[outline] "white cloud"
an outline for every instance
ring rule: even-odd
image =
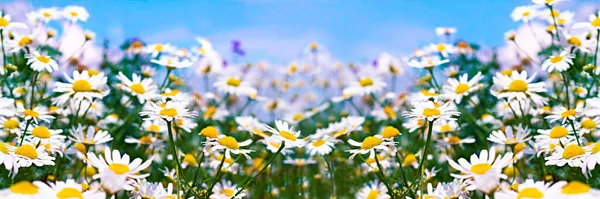
[[[156,43],[162,42],[163,43],[168,42],[173,43],[171,42],[193,41],[194,39],[194,35],[188,28],[184,26],[180,26],[173,29],[165,30],[154,33],[146,36],[142,36],[145,42]]]

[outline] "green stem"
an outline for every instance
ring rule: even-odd
[[[233,199],[241,193],[250,183],[251,182],[262,173],[264,172],[264,171],[271,163],[277,156],[285,146],[285,142],[282,142],[282,143],[278,150],[277,151],[270,159],[266,164],[259,172],[259,173],[246,180],[243,184],[243,185],[235,194],[231,199]]]
[[[395,198],[394,195],[392,188],[390,186],[386,176],[384,172],[383,173],[383,168],[380,163],[378,159],[377,154],[375,154],[375,158],[376,162],[377,165],[382,179],[387,189],[389,194],[391,197],[391,199],[393,199]]]
[[[329,177],[330,177],[331,194],[332,193],[331,195],[334,196],[335,194],[334,178],[334,174],[332,169],[331,164],[324,155],[323,158],[326,163],[327,168],[330,175]]]
[[[223,165],[226,158],[227,149],[225,149],[222,159],[217,169],[216,173],[208,190],[206,194],[206,199],[209,199],[210,195],[211,195],[212,191],[218,180],[218,177]]]
[[[432,133],[433,125],[434,121],[429,121],[429,124],[427,138],[425,147],[422,153],[421,159],[421,163],[419,165],[419,174],[416,174],[420,176],[419,187],[421,197],[423,194],[424,179],[423,178],[425,166],[425,161],[427,158],[429,148],[431,144],[432,137]]]
[[[576,129],[574,125],[574,124],[573,120],[569,119],[568,120],[574,132],[576,139],[578,145],[581,146],[582,146],[580,142],[580,139]]]
[[[26,134],[29,127],[33,119],[29,119],[26,124],[24,131],[22,133],[20,141],[19,146],[22,146],[24,140],[25,134]]]

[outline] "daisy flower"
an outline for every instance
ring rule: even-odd
[[[23,105],[20,103],[18,104],[17,105],[17,115],[25,120],[32,120],[35,124],[39,124],[39,120],[49,123],[50,119],[54,119],[54,116],[48,115],[46,110],[41,107],[36,107],[32,109],[25,109]]]
[[[453,145],[454,146],[457,145],[462,148],[463,144],[470,144],[475,142],[476,140],[472,137],[461,138],[457,136],[447,136],[449,137],[444,137],[444,138],[440,140],[436,140],[442,148],[451,149]]]
[[[71,136],[72,137],[69,137],[70,140],[76,143],[82,143],[86,145],[97,145],[109,142],[109,141],[114,140],[113,139],[110,134],[106,131],[102,130],[97,130],[93,127],[91,126],[87,127],[87,131],[79,124],[76,128],[72,128],[69,132]]]
[[[276,129],[270,126],[266,125],[267,131],[271,132],[274,135],[278,135],[285,144],[287,145],[286,148],[293,147],[300,147],[304,145],[305,141],[297,137],[300,135],[300,131],[295,131],[295,127],[291,126],[286,122],[280,120],[276,120],[275,123],[276,125]]]
[[[285,142],[282,137],[273,135],[266,137],[265,138],[258,141],[264,144],[265,144],[267,150],[268,150],[272,153],[276,153],[279,149],[280,148],[282,143]],[[280,153],[283,155],[289,154],[293,152],[290,148],[290,147],[286,145],[287,146],[283,149],[282,149]]]
[[[431,44],[424,49],[428,50],[430,52],[435,53],[439,53],[444,57],[448,57],[450,53],[451,54],[455,53],[457,51],[456,47],[451,44],[444,43],[441,43],[437,44]]]
[[[46,71],[50,73],[54,71],[58,70],[58,63],[49,56],[42,55],[37,51],[34,50],[31,54],[27,54],[26,57],[28,59],[27,64],[28,65],[34,70],[38,72]]]
[[[529,135],[531,131],[526,127],[523,127],[520,123],[518,127],[516,130],[517,132],[513,132],[513,130],[512,126],[508,126],[505,131],[505,132],[499,130],[497,131],[493,131],[490,135],[487,140],[502,145],[513,145],[518,143],[522,143],[526,142],[532,138]]]
[[[457,31],[458,30],[454,27],[437,27],[436,26],[435,31],[437,35],[438,36],[442,36],[455,34]]]
[[[561,72],[565,71],[570,68],[570,65],[574,65],[572,59],[576,57],[575,56],[566,51],[562,51],[559,55],[555,55],[546,60],[542,63],[542,70],[549,72],[549,73],[554,71]]]
[[[176,49],[175,48],[175,47],[170,44],[166,43],[167,44],[158,43],[154,44],[149,44],[145,49],[146,53],[152,54],[151,55],[151,57],[154,58],[158,57],[159,54],[165,53],[169,53]]]
[[[590,40],[586,39],[586,34],[572,35],[565,31],[563,31],[564,38],[566,39],[566,43],[570,46],[572,46],[578,49],[583,52],[588,53],[592,53],[592,48],[595,44],[594,40]]]
[[[8,134],[13,134],[20,135],[24,128],[24,124],[19,121],[18,118],[13,118],[15,117],[8,118],[0,117],[0,129],[2,132],[1,134],[0,132],[0,137],[2,137]]]
[[[451,159],[452,158],[447,157],[448,162],[452,168],[461,171],[461,174],[452,174],[450,175],[456,178],[462,178],[462,179],[488,175],[494,176],[502,178],[506,178],[506,176],[501,173],[503,168],[507,166],[511,163],[512,153],[507,153],[503,156],[499,154],[496,158],[496,153],[495,148],[492,147],[489,151],[487,150],[482,150],[479,155],[473,154],[470,159],[470,162],[463,158],[458,159],[458,163]]]
[[[141,145],[145,145],[151,148],[154,147],[158,146],[161,142],[162,141],[156,138],[157,137],[147,136],[142,136],[138,139],[137,139],[133,137],[127,137],[124,141],[127,143]]]
[[[316,154],[318,154],[322,156],[331,153],[335,147],[335,143],[338,141],[333,138],[328,136],[323,136],[325,137],[316,138],[313,140],[309,141],[309,143],[305,145],[310,155],[313,156]]]
[[[549,156],[545,157],[546,165],[556,165],[561,167],[567,164],[571,167],[579,167],[584,166],[583,163],[586,154],[589,153],[589,147],[583,147],[579,146],[575,143],[565,143],[564,148],[561,146],[556,146],[555,151]]]
[[[9,33],[7,32],[17,28],[20,29],[27,29],[28,27],[26,24],[18,22],[13,22],[11,21],[12,17],[9,15],[1,11],[0,12],[0,30],[3,30],[5,34],[6,33]]]
[[[51,7],[49,8],[40,8],[35,14],[45,23],[47,23],[52,20],[56,20],[61,18],[61,16],[57,8],[55,7]]]
[[[253,151],[253,150],[244,149],[240,149],[240,147],[244,147],[250,145],[252,142],[251,138],[242,142],[238,142],[235,138],[230,136],[221,135],[216,138],[208,138],[206,142],[205,141],[205,146],[210,148],[213,151],[225,150],[226,152],[226,156],[230,157],[230,153],[236,154],[240,154],[244,155],[247,159],[251,159],[251,157],[247,154],[249,153]]]
[[[263,131],[267,131],[266,125],[254,117],[250,116],[237,116],[239,117],[235,117],[235,121],[238,125],[238,129],[243,130],[255,135],[259,136],[263,138],[268,137],[268,135]]]
[[[143,120],[151,120],[162,119],[169,122],[173,121],[175,119],[182,119],[195,117],[196,115],[195,113],[191,112],[186,108],[185,109],[185,104],[171,101],[166,102],[160,105],[160,106],[152,102],[150,103],[151,107],[148,110],[140,112],[140,116],[148,116]]]
[[[38,144],[42,144],[44,145],[50,143],[63,143],[65,138],[67,138],[63,135],[59,135],[63,132],[62,131],[61,129],[50,129],[45,126],[33,126],[27,133],[31,135],[26,136],[26,138],[29,142]]]
[[[564,124],[569,120],[574,121],[579,117],[581,117],[583,113],[583,103],[578,103],[576,107],[573,109],[568,109],[565,107],[560,107],[552,112],[552,114],[545,117],[545,119],[550,119],[551,123],[556,121],[561,120],[561,123]]]
[[[223,77],[222,77],[213,84],[213,86],[217,88],[217,90],[223,92],[236,96],[249,96],[252,94],[256,93],[256,89],[252,87],[248,84],[248,82],[242,80],[237,76],[233,76],[229,77],[225,76]]]
[[[241,199],[245,197],[246,195],[245,191],[243,191],[238,195],[234,197],[234,196],[237,192],[239,190],[237,185],[236,184],[232,184],[232,182],[226,180],[222,180],[222,181],[217,183],[213,189],[211,195],[208,197],[211,199],[228,199],[232,198],[237,199]]]
[[[360,77],[358,81],[354,81],[350,82],[349,86],[345,88],[343,92],[346,93],[352,93],[353,95],[362,96],[368,95],[374,93],[381,91],[387,84],[378,78],[374,77],[365,76],[361,77]]]
[[[37,187],[37,186],[32,183],[28,181],[21,181],[13,184],[8,188],[0,190],[0,197],[4,198],[19,199],[28,199],[45,198],[49,193],[44,192]]]
[[[361,188],[356,194],[356,198],[361,199],[365,198],[374,199],[387,199],[391,197],[391,196],[387,194],[388,191],[384,184],[379,182],[380,181],[374,180],[376,181],[372,181]]]
[[[185,68],[189,67],[194,64],[187,59],[182,60],[184,61],[180,61],[179,58],[172,56],[168,56],[170,57],[161,57],[159,60],[155,59],[151,60],[151,62],[159,65],[167,67],[168,69]]]
[[[408,63],[408,65],[415,68],[419,68],[432,69],[436,66],[438,66],[449,62],[449,60],[447,59],[440,60],[440,58],[438,57],[432,58],[434,57],[428,57],[430,58],[424,57],[419,60],[411,59]]]
[[[15,148],[14,152],[12,153],[16,158],[15,166],[22,167],[30,167],[32,164],[39,167],[46,165],[54,165],[54,157],[48,155],[45,151],[45,146],[40,146],[36,148],[34,144],[26,142],[22,142],[24,143],[20,146]]]
[[[85,8],[80,6],[67,6],[62,10],[63,16],[66,19],[74,23],[78,21],[82,21],[85,22],[89,18],[89,14]]]
[[[17,148],[0,141],[0,165],[2,165],[3,164],[5,169],[10,172],[16,174],[18,171],[19,166],[15,164],[16,158],[12,154],[15,152],[13,151]]]
[[[495,198],[504,199],[515,198],[551,198],[553,193],[560,190],[560,188],[566,183],[562,182],[556,182],[558,183],[539,181],[535,181],[531,179],[527,179],[524,183],[519,184],[517,190],[513,191],[514,190],[505,190],[499,191],[494,194]]]
[[[287,157],[283,162],[284,164],[288,164],[296,166],[305,166],[311,164],[316,164],[316,161],[313,159],[307,158],[309,159],[301,158],[293,158]]]
[[[49,182],[49,185],[42,182],[38,181],[32,183],[39,188],[39,190],[48,196],[54,196],[57,198],[83,198],[98,199],[104,197],[106,197],[104,192],[96,191],[85,191],[82,185],[77,183],[73,179],[69,179],[66,181],[58,181],[55,183]]]
[[[600,11],[598,11],[598,13],[590,15],[589,16],[589,21],[587,22],[579,22],[574,24],[572,28],[575,29],[586,29],[591,31],[600,29]]]
[[[582,166],[581,166],[583,173],[590,172],[595,169],[596,165],[599,164],[600,164],[600,152],[600,143],[594,143],[590,150],[590,154],[587,156],[585,158]]]
[[[109,147],[104,147],[104,157],[101,155],[97,155],[88,151],[87,156],[89,160],[89,164],[93,166],[98,169],[99,173],[94,176],[94,178],[98,178],[110,175],[102,175],[105,174],[113,174],[117,176],[123,176],[131,178],[145,178],[150,174],[139,174],[139,172],[147,168],[152,162],[153,156],[144,162],[140,158],[136,158],[130,162],[130,156],[127,154],[123,154],[121,157],[121,153],[117,150],[111,151]],[[105,178],[101,180],[105,183]]]
[[[409,112],[405,112],[403,115],[410,118],[413,120],[424,119],[422,120],[433,121],[438,119],[451,120],[457,120],[452,116],[459,116],[461,113],[452,109],[449,103],[447,103],[440,105],[431,101],[428,101],[423,103],[416,103],[414,108]]]
[[[449,98],[450,100],[454,100],[456,103],[460,103],[462,100],[462,98],[467,96],[471,93],[479,89],[477,85],[483,78],[481,72],[479,72],[470,80],[468,80],[468,74],[464,74],[457,79],[450,78],[447,80],[447,84],[443,86],[443,91],[445,96]]]
[[[117,77],[121,82],[120,88],[129,93],[133,96],[138,98],[139,103],[143,104],[147,100],[149,100],[157,95],[158,88],[153,82],[152,78],[146,78],[142,80],[142,78],[136,74],[132,74],[132,80],[130,80],[120,71]]]
[[[505,75],[501,73],[497,73],[493,78],[494,86],[498,89],[490,91],[493,95],[500,99],[507,99],[508,101],[517,100],[522,101],[526,101],[530,99],[536,104],[541,105],[547,101],[536,93],[545,92],[547,91],[544,87],[545,82],[532,83],[535,77],[535,74],[528,78],[527,77],[527,72],[523,71],[520,73],[516,71],[512,71],[511,75]]]
[[[63,93],[62,98],[63,96],[64,100],[59,100],[57,104],[60,105],[64,104],[68,99],[72,99],[79,100],[86,99],[90,101],[94,99],[101,99],[108,94],[109,90],[106,85],[107,81],[107,77],[101,74],[93,75],[90,76],[89,72],[87,70],[82,72],[74,71],[73,74],[73,78],[72,78],[65,74],[65,78],[68,83],[56,82],[56,88],[52,91],[58,93]]]
[[[581,121],[576,123],[575,125],[576,129],[578,129],[581,134],[593,133],[597,132],[598,126],[599,123],[600,125],[600,118],[598,117],[590,118],[584,117],[586,118],[582,118]],[[1,122],[1,118],[0,120]]]
[[[532,19],[536,18],[538,14],[538,10],[539,6],[535,5],[531,5],[533,6],[519,6],[514,9],[510,16],[515,22],[518,21],[522,21],[526,23],[530,22]]]
[[[361,154],[365,154],[369,153],[371,154],[375,154],[376,150],[378,150],[389,151],[391,147],[393,152],[394,151],[395,153],[395,143],[389,139],[385,139],[380,135],[374,135],[376,136],[371,136],[367,137],[362,141],[364,142],[358,142],[351,139],[348,139],[348,143],[351,145],[356,147],[360,147],[360,149],[355,149],[347,150],[345,151],[349,152],[353,154],[349,157],[349,159],[353,159],[355,155]]]
[[[560,191],[554,192],[551,194],[557,198],[566,199],[591,199],[600,198],[600,190],[593,188],[586,184],[578,181],[572,181],[568,183],[567,183],[563,186],[561,187]]]
[[[538,131],[539,135],[534,136],[536,142],[542,145],[548,145],[553,148],[556,145],[560,145],[571,142],[575,139],[573,130],[572,129],[565,125],[561,126],[562,125],[557,125],[559,126],[555,126],[551,129],[539,129]]]

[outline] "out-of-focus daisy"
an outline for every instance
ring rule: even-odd
[[[300,135],[300,131],[295,131],[293,126],[291,126],[286,122],[279,120],[274,121],[276,125],[276,129],[267,125],[268,126],[265,126],[269,132],[270,132],[274,135],[278,135],[285,143],[286,144],[286,148],[293,147],[299,147],[303,146],[305,142],[304,140],[299,138],[298,136]]]
[[[362,142],[358,142],[351,139],[347,140],[349,144],[356,147],[360,147],[360,149],[356,149],[346,150],[348,152],[353,154],[349,157],[349,159],[353,159],[355,155],[362,154],[367,154],[365,153],[375,154],[376,149],[377,150],[390,151],[394,151],[395,149],[395,143],[392,141],[388,139],[383,139],[382,135],[377,135],[373,136],[370,136],[365,138]],[[389,149],[391,148],[392,150]]]
[[[590,40],[586,39],[586,34],[572,35],[564,30],[563,34],[566,40],[567,44],[576,48],[583,52],[590,53],[592,53],[592,47],[594,47],[595,43],[593,40]]]
[[[17,22],[13,22],[11,21],[12,17],[9,15],[1,11],[0,12],[0,30],[4,30],[4,33],[9,33],[6,31],[9,31],[16,28],[25,29],[27,28],[27,25],[23,23]]]
[[[423,119],[429,121],[433,121],[437,119],[452,120],[457,120],[451,116],[459,116],[460,112],[453,110],[449,107],[450,103],[446,103],[442,105],[429,101],[426,102],[415,104],[415,108],[410,111],[403,114],[404,116],[409,117],[413,120]]]
[[[448,57],[450,53],[451,54],[455,53],[457,51],[456,47],[451,44],[441,43],[437,44],[430,44],[426,49],[430,52],[435,53],[439,53],[444,57]]]
[[[284,161],[283,163],[286,164],[288,164],[296,166],[305,166],[311,164],[316,164],[316,162],[315,160],[310,158],[306,159],[304,158],[291,158],[287,157]]]
[[[163,119],[170,122],[176,119],[183,119],[190,118],[196,116],[196,113],[189,112],[187,108],[185,108],[185,104],[169,101],[160,105],[160,106],[152,102],[150,103],[151,105],[150,109],[145,111],[140,112],[140,115],[149,117],[143,119],[148,120]]]
[[[11,173],[16,174],[18,170],[19,166],[15,164],[16,158],[12,154],[15,152],[13,151],[17,148],[0,141],[0,165],[3,164],[5,169]]]
[[[387,194],[388,191],[384,184],[379,182],[380,181],[375,180],[367,184],[360,189],[359,190],[356,195],[357,198],[382,199],[387,199],[391,197]]]
[[[193,63],[187,59],[181,60],[180,62],[179,58],[171,56],[164,56],[166,57],[162,57],[158,60],[155,59],[151,60],[151,62],[159,65],[167,67],[168,69],[185,68],[190,67]]]
[[[550,193],[557,198],[566,199],[590,199],[599,198],[600,196],[600,190],[590,187],[589,185],[582,182],[576,181],[572,181],[561,187],[560,191]]]
[[[444,95],[450,99],[455,101],[456,103],[460,103],[462,100],[462,98],[468,96],[472,92],[478,89],[477,85],[481,79],[484,79],[480,71],[470,80],[468,80],[468,74],[461,75],[459,79],[448,78],[447,84],[443,86]]]
[[[436,26],[435,31],[437,35],[438,36],[451,35],[456,33],[457,31],[458,30],[454,27],[437,27]]]
[[[20,122],[18,118],[8,118],[0,117],[0,132],[0,137],[10,134],[20,135],[24,128],[24,124]]]
[[[48,193],[44,192],[32,183],[28,181],[21,181],[13,184],[8,188],[0,190],[0,197],[4,198],[19,199],[30,199],[41,198],[46,197]]]
[[[532,83],[535,77],[535,74],[528,78],[527,77],[527,72],[523,71],[520,73],[516,71],[512,71],[511,75],[505,75],[501,73],[497,73],[493,80],[495,86],[498,90],[492,90],[491,93],[500,99],[506,99],[509,101],[513,100],[526,101],[531,100],[536,104],[540,105],[545,104],[546,100],[536,93],[545,92],[547,91],[544,87],[544,82]]]
[[[411,59],[408,63],[408,65],[415,68],[419,68],[432,69],[436,66],[438,66],[449,62],[449,60],[447,59],[440,60],[439,56],[435,58],[423,58],[420,60]]]
[[[503,199],[514,198],[547,198],[551,196],[550,194],[560,190],[560,188],[566,183],[562,182],[558,182],[553,184],[552,182],[536,181],[535,183],[532,179],[528,179],[523,183],[518,185],[517,190],[502,190],[494,194],[495,198]]]
[[[316,138],[305,145],[305,146],[308,150],[308,153],[312,156],[316,155],[314,154],[325,155],[331,153],[335,147],[335,143],[337,142],[334,138],[326,136],[324,137]]]
[[[66,181],[58,181],[55,183],[51,182],[48,184],[38,181],[32,183],[37,186],[39,190],[48,196],[54,196],[57,198],[83,198],[98,199],[102,197],[105,197],[105,193],[100,191],[86,191],[81,184],[76,183],[73,179],[69,179]]]
[[[39,72],[46,71],[50,73],[54,71],[58,70],[58,63],[49,56],[43,55],[42,55],[37,51],[34,50],[31,54],[26,55],[27,60],[28,58],[27,64],[34,70]]]
[[[85,22],[89,18],[89,14],[85,8],[80,6],[67,6],[62,10],[63,16],[66,19],[74,23],[78,21],[82,21]]]
[[[542,63],[542,70],[544,70],[548,72],[559,71],[557,72],[562,72],[568,69],[573,63],[572,59],[576,57],[575,56],[566,51],[562,51],[559,55],[555,55],[546,60]]]
[[[538,13],[538,7],[540,6],[534,5],[530,6],[519,6],[515,8],[511,14],[511,18],[515,21],[522,21],[525,23],[527,23],[533,19],[537,17]]]
[[[585,156],[585,154],[589,152],[589,147],[583,147],[579,146],[575,143],[564,143],[564,148],[561,146],[556,146],[555,151],[549,156],[545,157],[546,165],[556,165],[561,167],[567,164],[571,167],[578,167],[582,166]]]
[[[600,118],[599,117],[591,118],[583,117],[580,122],[576,123],[575,127],[581,132],[581,134],[593,133],[597,132],[600,122]]]
[[[216,82],[212,85],[216,87],[218,91],[226,92],[227,93],[236,96],[249,96],[256,93],[256,89],[252,87],[245,81],[236,76],[233,76],[229,77],[225,76],[216,81]]]
[[[144,103],[145,101],[155,97],[157,93],[158,89],[151,78],[146,78],[142,80],[142,78],[136,74],[132,74],[132,80],[130,80],[121,72],[118,73],[120,74],[116,77],[120,80],[122,84],[120,87],[125,91],[131,93],[135,97],[137,97],[140,103]]]
[[[599,12],[595,14],[591,14],[588,19],[590,20],[587,22],[580,22],[576,23],[573,25],[573,29],[579,29],[596,30],[600,29],[600,11],[597,11]]]
[[[240,192],[240,194],[234,197],[234,196],[238,191],[239,189],[237,188],[238,186],[229,181],[225,180],[220,181],[222,182],[217,183],[212,191],[213,191],[209,197],[211,199],[228,199],[232,198],[237,199],[241,199],[245,197],[246,195],[245,191]]]
[[[596,165],[599,164],[600,164],[600,152],[600,143],[596,143],[591,146],[590,153],[589,155],[584,158],[584,163],[581,167],[583,172],[586,173],[586,172],[590,172],[595,169]]]
[[[240,116],[235,118],[235,122],[240,126],[238,127],[240,130],[244,130],[252,134],[257,135],[263,138],[268,137],[268,136],[264,131],[268,130],[267,129],[265,124],[261,122],[256,118],[251,116]]]
[[[167,44],[157,43],[155,44],[148,44],[150,45],[146,46],[145,51],[150,54],[151,54],[151,57],[156,58],[159,54],[163,53],[167,53],[171,52],[176,48],[170,44],[166,43]]]
[[[363,96],[367,95],[381,91],[385,86],[386,88],[386,83],[381,80],[380,79],[375,77],[363,76],[364,77],[360,77],[358,81],[352,81],[347,88],[344,89],[344,92],[352,93],[354,95]]]

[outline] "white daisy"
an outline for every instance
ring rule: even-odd
[[[109,141],[114,140],[113,139],[110,134],[106,131],[102,130],[97,130],[92,126],[88,126],[87,128],[87,132],[80,124],[76,127],[72,128],[69,132],[71,136],[69,139],[76,143],[82,143],[88,145],[97,145],[109,142]]]
[[[63,16],[66,19],[74,23],[78,21],[82,21],[85,22],[89,18],[89,14],[85,8],[80,6],[67,6],[62,10]]]
[[[516,127],[516,132],[513,132],[513,130],[512,126],[508,126],[504,132],[500,130],[496,131],[493,131],[490,135],[487,140],[502,145],[513,145],[518,143],[522,143],[526,142],[532,138],[529,135],[531,131],[527,128],[529,127],[523,127],[520,123],[517,129]]]
[[[54,119],[56,117],[47,114],[47,112],[44,108],[40,107],[35,107],[32,109],[27,109],[20,103],[18,104],[17,105],[17,115],[25,120],[32,120],[35,124],[39,124],[39,120],[49,123],[50,119]]]
[[[8,31],[10,31],[14,29],[27,29],[28,27],[26,24],[18,22],[13,22],[11,21],[12,17],[9,15],[1,11],[0,12],[0,30],[2,30],[5,32],[3,33],[8,33]]]
[[[462,100],[462,98],[467,96],[471,93],[479,89],[477,85],[483,78],[481,72],[479,72],[470,80],[468,80],[468,74],[464,74],[458,79],[448,78],[446,86],[444,85],[442,90],[444,94],[448,99],[453,100],[457,103],[460,103]]]
[[[387,199],[391,197],[387,193],[388,191],[384,184],[375,180],[376,181],[372,181],[361,188],[356,194],[356,198],[359,199],[363,199],[367,198],[372,199]]]
[[[550,56],[550,58],[549,58],[542,63],[542,70],[544,70],[550,73],[554,71],[561,72],[565,71],[570,68],[570,65],[573,65],[573,61],[571,60],[575,58],[575,56],[566,51],[562,51],[559,55]]]
[[[600,11],[597,12],[599,13],[589,15],[589,21],[587,22],[579,22],[574,24],[572,28],[575,29],[586,29],[592,31],[594,31],[600,29]]]
[[[555,151],[549,156],[545,157],[546,165],[556,165],[561,167],[567,164],[571,167],[579,167],[584,166],[583,163],[586,153],[589,153],[590,147],[583,147],[579,146],[575,143],[564,143],[565,147],[561,146],[556,146]]]
[[[56,88],[52,91],[58,93],[63,93],[62,97],[63,99],[57,101],[57,105],[61,105],[65,103],[69,99],[81,100],[84,99],[91,101],[94,99],[101,99],[110,91],[107,86],[107,78],[103,74],[99,74],[90,76],[87,70],[80,73],[78,71],[74,71],[73,74],[73,78],[72,78],[65,74],[65,78],[68,83],[56,82]]]
[[[344,89],[343,93],[351,93],[354,95],[358,96],[362,96],[369,95],[373,93],[376,93],[382,90],[387,84],[378,78],[371,76],[361,76],[358,81],[353,81]]]
[[[578,181],[572,181],[561,187],[560,191],[554,192],[548,194],[551,194],[557,198],[566,199],[593,199],[600,198],[600,190],[593,188],[586,184]]]
[[[470,162],[464,158],[460,158],[457,163],[447,156],[448,163],[455,169],[461,171],[461,174],[452,174],[450,175],[456,178],[471,178],[477,176],[484,176],[489,174],[495,176],[506,179],[505,175],[501,174],[503,168],[507,166],[511,163],[512,153],[507,153],[503,156],[499,154],[497,158],[495,148],[492,147],[489,151],[487,150],[481,150],[479,157],[475,154],[471,155]]]
[[[509,101],[515,100],[524,101],[528,101],[529,99],[538,105],[543,105],[547,100],[536,93],[545,92],[547,91],[544,87],[545,82],[531,83],[535,78],[535,74],[528,78],[527,77],[527,72],[523,71],[520,73],[516,71],[512,71],[510,76],[498,73],[493,78],[494,86],[497,88],[490,91],[495,96],[500,99],[506,99]]]
[[[403,115],[410,118],[413,120],[424,119],[422,120],[433,121],[438,119],[451,120],[457,120],[452,116],[458,116],[462,113],[455,111],[453,107],[450,107],[450,103],[446,103],[442,105],[435,103],[431,101],[429,101],[422,103],[414,103],[415,108],[414,108],[409,112],[405,112]]]
[[[58,63],[53,59],[50,56],[42,55],[37,51],[34,50],[31,54],[27,54],[26,57],[28,59],[27,64],[28,65],[34,70],[39,72],[46,71],[50,73],[54,71],[58,70]]]
[[[216,138],[208,138],[206,142],[205,143],[206,147],[208,147],[213,151],[225,150],[226,152],[226,157],[231,155],[229,154],[231,153],[236,154],[240,154],[244,155],[247,159],[251,159],[251,157],[247,154],[249,153],[253,151],[254,150],[242,149],[239,147],[244,147],[250,145],[252,142],[251,138],[242,142],[237,142],[236,138],[229,136],[221,135]]]
[[[158,87],[154,84],[152,78],[146,78],[142,80],[142,78],[136,74],[132,74],[132,80],[130,80],[120,71],[117,79],[121,80],[120,88],[134,96],[138,98],[139,103],[143,103],[147,100],[149,100],[156,97],[158,91]]]
[[[267,131],[271,132],[273,135],[277,135],[282,138],[280,139],[285,142],[286,146],[286,148],[295,147],[301,147],[304,145],[305,141],[297,137],[300,135],[300,131],[295,131],[293,126],[291,126],[286,122],[279,120],[274,121],[276,125],[276,129],[270,126],[266,125]]]
[[[214,83],[213,82],[213,86],[217,88],[217,90],[223,92],[236,96],[249,96],[256,93],[256,89],[251,86],[250,86],[248,82],[244,81],[237,76],[224,76],[220,78]]]
[[[369,136],[365,138],[362,142],[358,142],[351,139],[348,139],[348,143],[353,146],[358,147],[360,147],[360,149],[356,149],[346,150],[348,152],[353,154],[349,157],[349,159],[353,159],[355,155],[361,154],[365,154],[369,153],[371,154],[375,154],[376,150],[390,151],[394,151],[395,153],[395,144],[392,140],[388,139],[384,139],[381,135],[376,135],[374,136]]]
[[[577,118],[582,116],[583,112],[583,103],[578,103],[576,107],[573,109],[567,109],[566,107],[562,107],[562,106],[557,109],[554,110],[551,115],[546,116],[545,119],[550,119],[550,122],[554,122],[560,120],[562,124],[566,124],[565,123],[570,120],[573,121],[577,120]]]
[[[89,164],[97,168],[99,172],[99,174],[94,175],[94,178],[102,178],[104,173],[113,174],[119,176],[123,176],[131,178],[145,178],[150,174],[139,174],[139,172],[147,168],[152,162],[153,156],[144,162],[140,158],[136,158],[130,162],[130,156],[127,154],[123,154],[121,157],[121,153],[117,150],[111,151],[109,147],[104,147],[104,157],[101,155],[97,155],[88,151],[87,156],[89,160]],[[104,178],[102,181],[104,182]]]
[[[165,120],[169,122],[173,121],[175,119],[180,119],[191,118],[196,116],[196,114],[192,112],[189,112],[187,108],[185,108],[185,104],[171,101],[166,102],[160,105],[160,106],[152,102],[150,104],[149,110],[147,110],[140,112],[140,116],[149,116],[143,120],[150,120],[161,119]]]
[[[36,148],[34,144],[26,142],[22,142],[24,143],[20,146],[15,148],[14,152],[12,153],[16,158],[15,166],[22,167],[30,167],[32,164],[39,167],[46,165],[54,165],[54,157],[50,156],[45,152],[45,146],[40,146]]]
[[[44,192],[32,183],[28,181],[21,181],[13,184],[8,188],[0,190],[0,197],[2,198],[19,199],[30,199],[45,198],[49,193]]]
[[[318,154],[322,156],[331,153],[335,147],[335,143],[338,141],[333,138],[328,136],[324,136],[326,137],[321,137],[315,138],[305,145],[310,155],[313,156],[316,154]]]

